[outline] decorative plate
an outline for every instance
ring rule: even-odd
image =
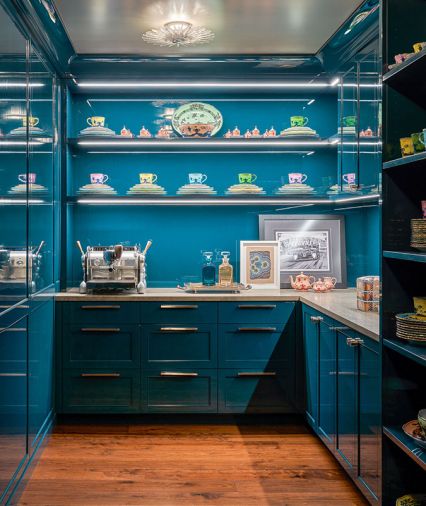
[[[402,428],[405,434],[415,441],[421,448],[426,448],[426,439],[423,435],[421,431],[420,426],[417,420],[412,420],[403,425]]]
[[[192,102],[181,106],[175,110],[172,119],[172,125],[175,131],[184,137],[193,138],[204,138],[213,136],[221,129],[223,122],[222,114],[213,106],[209,104],[198,102]]]

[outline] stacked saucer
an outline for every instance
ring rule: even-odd
[[[244,183],[240,184],[236,184],[229,187],[226,192],[227,195],[244,194],[265,194],[265,192],[262,187],[260,187],[254,184],[247,183]]]
[[[115,189],[108,185],[103,183],[96,183],[92,184],[88,184],[80,187],[76,194],[83,195],[92,194],[107,195],[116,195],[117,193]]]
[[[14,129],[10,131],[8,135],[11,136],[26,136],[27,134],[27,128],[26,126],[22,126]],[[42,129],[35,126],[33,127],[30,126],[28,130],[30,136],[39,136],[46,135],[46,132]]]
[[[202,194],[214,195],[217,193],[214,189],[214,188],[208,185],[199,183],[190,183],[192,184],[187,184],[182,186],[177,190],[177,194],[179,195]]]
[[[112,136],[116,136],[116,133],[112,130],[108,128],[99,126],[94,126],[96,127],[88,127],[80,131],[79,136],[82,137],[89,137],[106,136],[110,137]]]
[[[290,138],[299,137],[309,137],[318,138],[319,136],[316,131],[310,128],[311,127],[301,126],[297,126],[293,127],[290,127],[285,129],[280,132],[280,136],[283,137],[292,137]]]
[[[356,135],[357,131],[355,126],[343,126],[341,131],[343,135]]]
[[[34,183],[29,183],[28,186],[28,192],[33,193],[44,193],[48,191],[48,190],[45,186]],[[10,194],[23,194],[27,192],[27,185],[24,183],[13,186],[8,192]]]
[[[331,186],[327,192],[327,194],[332,195],[343,193],[353,193],[357,192],[361,190],[362,186],[358,187],[355,183],[355,185],[344,184],[341,190],[339,185],[335,184],[336,185]]]
[[[128,195],[142,195],[146,194],[155,195],[164,195],[167,193],[163,187],[153,183],[140,183],[131,187],[127,192]]]
[[[396,320],[396,336],[402,339],[416,343],[426,345],[426,317],[415,313],[400,313],[395,316]]]
[[[412,247],[421,251],[426,251],[426,219],[419,218],[421,219],[411,219],[411,246]]]
[[[315,191],[313,187],[304,183],[292,183],[290,184],[285,184],[280,187],[276,192],[277,195],[304,194],[310,194],[315,193]]]

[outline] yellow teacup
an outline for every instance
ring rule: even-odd
[[[153,173],[140,173],[139,175],[141,184],[152,184],[156,182],[157,180],[157,175]]]
[[[99,116],[93,116],[88,118],[87,117],[87,122],[90,126],[95,127],[104,127],[105,123],[105,117]]]
[[[406,156],[413,155],[414,153],[414,145],[413,141],[411,137],[407,137],[405,138],[401,138],[400,141],[401,152],[403,157]]]
[[[414,306],[416,314],[421,316],[425,316],[426,318],[426,297],[413,297]]]
[[[414,44],[413,43],[413,48],[415,53],[421,52],[426,46],[426,42],[419,42]]]
[[[27,117],[25,116],[22,118],[23,122],[23,126],[26,127],[27,125],[27,124],[31,127],[35,127],[39,122],[39,118],[37,117],[29,116]]]

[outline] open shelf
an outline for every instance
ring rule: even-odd
[[[383,257],[387,258],[400,260],[407,261],[425,263],[426,261],[426,253],[407,252],[399,251],[383,251]]]
[[[386,347],[391,349],[410,359],[415,361],[421,365],[426,365],[426,346],[419,345],[415,345],[401,340],[393,339],[384,339],[383,342]]]
[[[424,470],[426,471],[426,450],[418,446],[403,432],[402,428],[395,427],[391,427],[383,426],[383,433],[396,445],[415,462]]]
[[[404,170],[408,164],[412,168],[420,166],[426,164],[426,151],[408,156],[399,158],[391,161],[385,162],[383,165],[383,169],[386,170],[399,167],[404,165]]]

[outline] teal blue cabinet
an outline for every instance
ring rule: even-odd
[[[219,412],[224,413],[282,413],[293,412],[292,402],[294,385],[292,379],[292,374],[289,369],[263,370],[243,368],[245,369],[225,369],[219,371]]]
[[[141,323],[145,323],[160,324],[164,323],[169,324],[191,324],[195,323],[202,324],[213,324],[217,322],[217,303],[189,301],[187,302],[145,302],[140,305],[141,309]]]
[[[138,303],[134,302],[69,302],[64,305],[63,320],[66,324],[95,324],[103,325],[116,324],[120,323],[124,324],[139,323],[138,307]]]
[[[154,413],[166,412],[177,413],[217,413],[217,370],[192,368],[190,369],[174,369],[170,367],[166,369],[153,369],[143,372],[142,398],[144,411]]]
[[[317,428],[318,418],[319,394],[319,325],[319,316],[317,312],[305,307],[303,311],[303,322],[304,362],[304,367],[306,380],[306,412],[307,420],[313,428]]]
[[[252,323],[263,324],[286,324],[293,312],[295,307],[295,302],[225,302],[219,303],[219,319],[220,323],[243,323],[248,324]]]
[[[161,365],[169,365],[175,367],[186,367],[217,368],[217,326],[210,324],[193,324],[186,326],[179,324],[159,324],[155,325],[142,325],[143,359],[144,367],[149,368],[155,367]]]
[[[336,378],[337,371],[336,354],[336,335],[335,326],[327,318],[323,317],[318,321],[319,341],[319,386],[318,390],[319,394],[318,415],[318,430],[325,443],[333,447],[335,443],[336,431],[336,397],[337,393]]]

